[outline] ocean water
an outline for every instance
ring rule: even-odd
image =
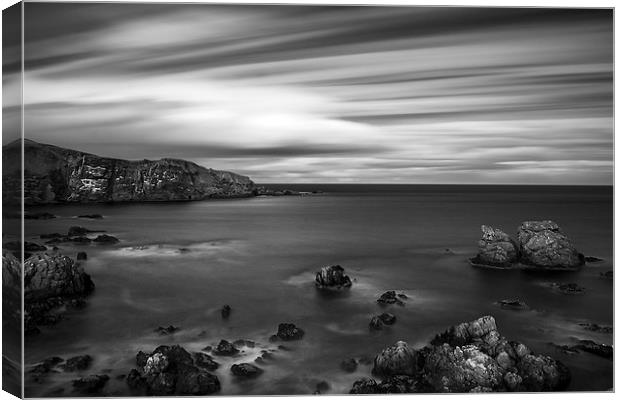
[[[61,252],[71,256],[86,250],[89,259],[82,264],[97,286],[85,309],[68,311],[64,320],[26,339],[26,365],[32,365],[48,357],[90,354],[95,362],[85,374],[106,373],[111,376],[103,395],[129,395],[128,389],[120,376],[133,369],[138,350],[150,352],[159,344],[178,344],[195,351],[223,340],[250,339],[258,344],[236,358],[214,357],[222,366],[215,372],[222,384],[221,395],[266,394],[311,394],[320,380],[329,382],[328,394],[347,393],[354,381],[370,374],[370,365],[359,365],[354,374],[340,370],[340,361],[349,358],[373,357],[383,348],[401,339],[418,348],[451,325],[493,314],[501,334],[564,362],[573,374],[570,390],[609,390],[613,385],[613,362],[587,353],[563,354],[548,343],[569,344],[580,338],[613,345],[613,335],[587,331],[578,324],[587,322],[610,326],[613,322],[613,281],[600,278],[600,273],[613,269],[613,192],[612,187],[316,185],[278,185],[292,189],[325,191],[318,195],[170,203],[65,205],[37,207],[31,211],[48,211],[60,217],[52,220],[26,220],[26,240],[36,240],[41,233],[64,232],[72,225],[104,230],[122,240],[118,245],[59,245]],[[481,224],[489,224],[514,235],[522,220],[549,219],[556,221],[584,255],[601,257],[605,261],[587,265],[575,273],[537,273],[475,269],[466,260],[476,253]],[[341,264],[354,281],[351,289],[337,296],[323,294],[313,286],[314,272],[329,264]],[[57,373],[38,383],[27,377],[26,396],[71,395],[71,381],[79,374]],[[273,351],[273,359],[260,366],[266,371],[256,379],[244,381],[232,378],[230,364],[254,360],[262,350]],[[284,350],[268,340],[281,322],[292,322],[307,332],[301,341],[287,342]],[[379,332],[368,331],[370,318],[386,310],[396,315],[397,323]],[[396,290],[407,294],[406,305],[382,307],[375,301],[385,290]],[[584,295],[564,295],[549,289],[549,282],[575,282],[587,289]],[[502,310],[495,302],[507,298],[518,298],[529,304],[531,311]],[[182,328],[172,336],[159,336],[154,329],[171,324]],[[76,219],[77,214],[103,213],[103,220]],[[229,320],[222,320],[220,310],[225,303],[233,307]]]

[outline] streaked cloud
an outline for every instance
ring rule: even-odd
[[[26,8],[26,82],[24,87],[27,138],[104,155],[136,159],[170,156],[190,159],[209,167],[235,170],[262,182],[505,183],[584,184],[612,184],[613,100],[612,11],[587,10],[379,7],[251,6],[27,3]],[[10,72],[14,59],[4,60]],[[6,111],[16,104],[3,104]]]

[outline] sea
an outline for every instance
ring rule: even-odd
[[[344,371],[339,364],[345,359],[370,360],[384,348],[402,339],[417,349],[427,345],[434,336],[453,325],[488,315],[495,317],[500,334],[563,362],[572,372],[570,391],[605,391],[613,389],[613,361],[586,352],[567,354],[556,347],[585,339],[611,345],[614,335],[586,330],[581,324],[613,325],[613,280],[602,278],[600,274],[613,269],[613,188],[609,186],[398,185],[266,185],[313,193],[306,195],[163,203],[79,204],[28,207],[29,211],[54,213],[57,219],[25,221],[25,240],[41,243],[40,234],[64,232],[74,225],[105,231],[121,240],[115,245],[59,244],[59,252],[74,257],[80,251],[86,251],[89,259],[80,262],[97,287],[82,310],[68,309],[59,324],[42,327],[40,334],[25,338],[26,371],[45,358],[91,354],[94,362],[87,372],[53,373],[38,381],[26,373],[26,397],[72,396],[71,381],[85,374],[109,374],[102,396],[131,396],[124,378],[135,365],[137,351],[151,352],[160,344],[178,344],[190,351],[200,351],[223,340],[247,339],[255,342],[254,347],[244,346],[237,357],[213,357],[221,366],[214,372],[222,384],[221,395],[274,395],[313,394],[319,382],[327,382],[329,388],[321,393],[344,395],[359,378],[371,376],[372,365],[360,363],[354,373]],[[499,228],[515,237],[520,223],[529,220],[554,220],[583,254],[603,259],[573,272],[537,272],[472,268],[467,259],[476,255],[482,224]],[[341,265],[354,283],[349,290],[330,295],[314,288],[314,276],[322,266]],[[273,356],[258,366],[265,372],[255,379],[238,380],[229,372],[232,363],[251,362],[266,351]],[[282,343],[268,341],[282,322],[294,323],[306,332],[302,340]],[[369,331],[370,318],[387,311],[397,316],[396,323],[379,331]],[[382,306],[375,300],[388,289],[406,294],[405,305]],[[567,295],[552,289],[552,283],[576,283],[586,289],[582,295]],[[530,306],[525,310],[504,309],[497,302],[504,299],[518,299]],[[172,325],[181,329],[170,335],[160,335],[155,329]],[[223,319],[219,310],[227,303],[232,309],[229,319]],[[76,218],[83,214],[103,214],[102,220]]]

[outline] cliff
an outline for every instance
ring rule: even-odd
[[[221,171],[205,168],[188,161],[167,158],[155,161],[146,160],[132,161],[101,157],[91,154],[36,142],[25,139],[24,144],[24,196],[26,204],[38,204],[72,202],[172,201],[199,200],[211,198],[228,198],[252,196],[256,194],[256,186],[248,177],[225,171]],[[4,165],[3,172],[3,201],[17,201],[21,181],[20,160],[20,140],[3,146]]]

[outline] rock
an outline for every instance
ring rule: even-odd
[[[103,219],[103,216],[100,214],[85,214],[83,215],[79,215],[78,218],[95,219]]]
[[[35,213],[25,212],[24,215],[24,219],[44,220],[53,219],[57,217],[53,214],[47,212],[43,212]]]
[[[64,371],[73,371],[84,370],[90,367],[93,358],[89,355],[80,355],[82,356],[77,356],[67,359],[63,367]]]
[[[78,252],[76,257],[78,261],[81,260],[87,260],[87,253],[82,251],[83,252]]]
[[[221,310],[221,315],[223,319],[227,319],[230,315],[231,311],[231,309],[230,305],[227,304],[223,306]]]
[[[570,372],[563,364],[547,356],[529,354],[521,358],[517,367],[519,375],[522,377],[521,390],[533,392],[565,390],[570,381]]]
[[[498,301],[499,306],[504,309],[519,310],[528,310],[529,306],[524,302],[523,302],[518,299],[505,299]]]
[[[74,236],[82,236],[92,232],[94,231],[89,230],[86,228],[79,226],[71,226],[68,231],[67,236],[71,237]]]
[[[76,391],[83,393],[92,394],[101,392],[101,391],[106,384],[109,379],[109,375],[90,375],[73,381],[72,384]]]
[[[316,392],[319,394],[327,392],[330,388],[330,386],[328,382],[324,381],[321,381],[317,383],[315,392]]]
[[[377,301],[379,303],[383,305],[392,304],[396,304],[402,306],[404,306],[404,302],[398,297],[401,297],[400,295],[397,296],[396,292],[394,291],[388,291],[384,293],[383,293]]]
[[[383,313],[377,317],[385,324],[388,325],[392,325],[396,322],[396,318],[393,314],[389,313]]]
[[[406,375],[413,376],[417,371],[417,353],[409,347],[407,343],[403,341],[400,341],[395,344],[385,349],[375,358],[372,373],[378,376]]]
[[[200,352],[193,353],[195,361],[196,366],[203,368],[210,371],[214,371],[219,367],[219,363],[215,362],[212,357],[204,353]]]
[[[112,244],[118,243],[121,241],[117,238],[109,235],[104,234],[102,235],[98,235],[94,240],[93,238],[93,242],[99,243]]]
[[[38,364],[33,367],[30,371],[32,373],[39,374],[43,374],[48,373],[51,371],[62,362],[65,361],[59,357],[51,357],[44,360]]]
[[[376,316],[373,316],[369,324],[369,329],[372,330],[376,331],[378,330],[382,330],[384,325],[383,322],[380,317]]]
[[[572,346],[572,348],[600,356],[607,359],[612,360],[613,358],[613,347],[608,345],[602,344],[597,343],[591,340],[579,340],[576,346]]]
[[[432,345],[441,345],[446,343],[452,346],[460,346],[473,343],[475,341],[484,341],[485,338],[492,338],[498,334],[495,319],[491,316],[485,316],[476,320],[453,326],[443,333],[436,336],[431,342]]]
[[[584,259],[585,262],[588,263],[598,263],[604,261],[603,259],[597,257],[589,256],[585,256]]]
[[[566,283],[562,284],[560,283],[552,283],[551,282],[550,287],[558,291],[563,294],[569,295],[584,294],[585,292],[585,288],[578,285],[579,284],[573,283]]]
[[[610,270],[603,273],[600,273],[599,277],[606,279],[613,280],[613,272],[614,271]]]
[[[89,275],[85,273],[83,269],[70,258],[62,255],[51,255],[46,254],[33,256],[24,262],[24,274],[25,298],[30,301],[43,300],[50,297],[63,296],[70,297],[83,296],[91,293],[94,289],[94,285]]]
[[[583,327],[586,330],[600,333],[609,334],[613,333],[613,327],[609,326],[603,326],[593,323],[579,323],[579,326]]]
[[[436,392],[458,393],[469,392],[478,387],[485,387],[497,392],[503,384],[503,376],[502,369],[492,357],[484,353],[476,346],[472,345],[458,346],[453,347],[447,343],[437,347],[425,358],[424,369],[425,377]]]
[[[254,378],[261,374],[263,370],[251,364],[247,363],[243,363],[239,364],[232,364],[231,369],[232,374],[238,377],[249,378]]]
[[[578,252],[565,234],[564,234],[556,223],[552,221],[526,221],[521,224],[518,231],[518,237],[521,256],[520,263],[539,269],[553,269],[568,270],[575,269],[585,264],[583,255]]]
[[[217,347],[213,350],[213,353],[217,355],[224,356],[231,356],[236,354],[240,351],[231,343],[225,340],[221,340]]]
[[[514,240],[507,234],[500,230],[486,225],[481,225],[482,237],[478,244],[479,247],[477,256],[471,260],[473,265],[477,265],[504,268],[509,268],[518,260],[519,254],[518,247]]]
[[[4,183],[3,192],[7,194],[5,201],[19,203],[22,192],[22,182],[24,182],[23,198],[26,205],[34,204],[143,201],[172,201],[203,200],[213,198],[228,198],[251,197],[256,186],[248,177],[229,172],[205,168],[189,161],[167,158],[155,161],[145,160],[126,160],[106,158],[82,152],[39,143],[29,140],[23,140],[24,146],[23,169],[21,165],[21,139],[3,146],[3,155],[6,161],[3,170]],[[22,170],[25,175],[23,181],[21,177]]]
[[[171,335],[181,329],[180,328],[172,325],[167,326],[169,327],[162,327],[160,326],[154,330],[156,331],[154,332],[158,333],[163,336],[167,335]]]
[[[214,393],[220,390],[220,384],[218,378],[207,371],[208,363],[206,365],[198,361],[199,357],[193,358],[191,354],[179,345],[172,346],[158,346],[150,355],[140,351],[136,357],[138,368],[131,370],[127,376],[126,380],[129,387],[135,390],[142,390],[148,395],[169,395],[173,394],[188,395],[205,395]]]
[[[339,265],[332,265],[324,267],[316,274],[315,283],[316,287],[322,289],[340,289],[347,288],[351,287],[352,283],[350,278],[344,273],[344,269]]]
[[[348,358],[350,359],[343,360],[340,364],[341,369],[344,371],[348,373],[354,373],[357,368],[357,361],[353,358]]]
[[[362,379],[355,381],[352,388],[349,393],[352,394],[377,394],[381,393],[379,386],[375,380],[370,378],[362,378]]]
[[[303,338],[305,332],[300,328],[296,327],[293,323],[281,323],[278,327],[278,331],[275,336],[280,339],[285,341],[300,340]]]

